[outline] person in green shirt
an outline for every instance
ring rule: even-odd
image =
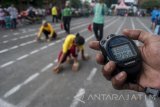
[[[105,13],[107,9],[107,7],[105,3],[104,5],[104,0],[99,0],[99,2],[95,5],[94,10],[93,26],[94,33],[96,37],[96,38],[99,42],[103,37],[103,29],[104,25]]]
[[[67,3],[65,7],[62,11],[62,18],[64,26],[65,31],[69,34],[70,34],[70,25],[72,13],[72,11],[68,4]]]

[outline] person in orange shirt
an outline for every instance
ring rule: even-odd
[[[58,59],[58,63],[56,67],[54,67],[53,72],[58,73],[59,73],[59,72],[62,67],[62,63],[66,62],[66,61],[71,59],[72,57],[74,62],[73,64],[72,69],[72,70],[77,71],[78,69],[79,64],[77,59],[79,51],[80,53],[81,51],[81,55],[83,60],[87,60],[89,57],[84,55],[84,49],[85,39],[81,36],[80,35],[78,32],[76,35],[72,34],[67,35],[67,36],[63,44],[62,49],[59,54]]]
[[[37,40],[41,40],[40,39],[43,32],[45,36],[47,41],[50,41],[56,38],[57,36],[57,34],[53,28],[51,24],[44,20],[45,21],[43,21],[37,36]]]

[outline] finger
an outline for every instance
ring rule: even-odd
[[[112,61],[109,62],[104,66],[102,71],[103,73],[103,74],[107,80],[111,80],[112,76],[111,75],[115,68],[116,68],[116,64]]]
[[[99,42],[97,41],[92,41],[89,43],[89,47],[95,50],[100,50]]]
[[[123,32],[123,34],[127,36],[132,39],[138,40],[144,43],[148,42],[152,34],[141,30],[136,30],[124,29]]]
[[[97,63],[101,65],[104,65],[105,63],[104,56],[100,53],[99,52],[96,56]]]
[[[114,88],[120,90],[124,88],[124,85],[127,78],[127,76],[126,72],[123,71],[121,72],[112,78],[112,84]]]
[[[114,88],[120,90],[124,89],[138,91],[139,92],[143,92],[144,90],[144,88],[138,84],[128,83],[126,83],[127,76],[126,72],[122,71],[124,72],[121,72],[114,77],[112,79],[112,84]]]

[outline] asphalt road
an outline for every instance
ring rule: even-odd
[[[71,23],[71,33],[75,33],[80,32],[81,35],[86,38],[85,52],[89,54],[92,58],[88,61],[81,61],[80,57],[80,70],[76,72],[71,71],[71,64],[65,64],[65,69],[59,74],[54,74],[51,69],[56,65],[57,57],[62,45],[63,41],[66,36],[65,32],[61,30],[59,24],[52,24],[58,33],[58,39],[54,41],[49,43],[45,42],[37,43],[35,40],[35,35],[38,30],[39,25],[32,25],[21,28],[15,31],[1,31],[0,34],[0,107],[159,107],[160,102],[156,99],[157,100],[151,100],[146,97],[143,93],[139,93],[132,91],[118,91],[113,89],[111,83],[105,79],[101,73],[101,66],[96,63],[95,59],[96,51],[90,49],[88,46],[88,42],[95,39],[92,33],[87,31],[87,27],[92,21],[92,17],[87,18],[73,19]],[[123,17],[113,17],[107,16],[105,22],[104,33],[105,37],[109,34],[113,33],[120,34],[124,28],[135,29],[142,29],[146,31],[151,32],[150,27],[150,22],[149,18]]]

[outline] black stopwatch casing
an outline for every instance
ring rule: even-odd
[[[127,82],[130,82],[135,83],[136,81],[136,79],[141,70],[142,66],[142,61],[140,52],[138,48],[134,42],[129,38],[127,36],[121,35],[116,35],[112,34],[108,36],[107,39],[102,39],[100,42],[100,48],[105,59],[105,63],[108,63],[110,61],[114,61],[116,64],[116,68],[112,75],[113,76],[117,74],[122,71],[125,71],[127,74]]]

